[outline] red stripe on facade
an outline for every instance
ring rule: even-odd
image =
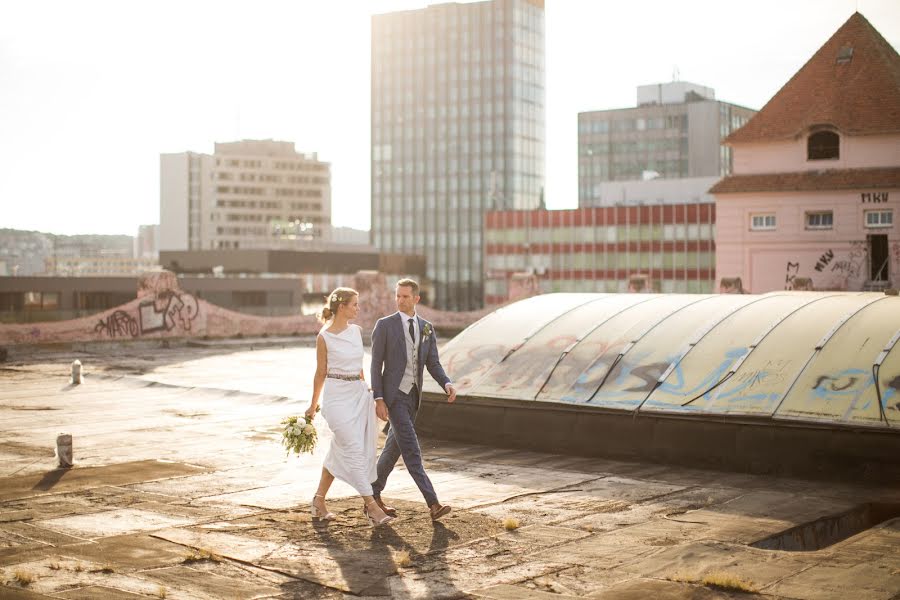
[[[503,255],[548,254],[595,253],[601,254],[605,252],[663,252],[668,253],[690,251],[715,251],[715,243],[711,240],[685,240],[663,241],[634,241],[610,243],[551,243],[511,244],[489,243],[485,244],[485,252],[486,256]]]
[[[599,207],[559,210],[503,211],[489,211],[485,213],[485,229],[523,228],[527,226],[531,228],[540,229],[555,227],[575,227],[632,224],[652,225],[657,224],[690,223],[715,223],[715,205],[711,203],[691,203],[676,205],[658,205]]]

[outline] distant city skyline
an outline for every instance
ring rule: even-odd
[[[159,154],[189,150],[209,154],[215,142],[270,138],[294,142],[299,152],[313,152],[332,165],[333,223],[342,226],[369,229],[371,15],[427,6],[422,0],[376,0],[335,3],[263,2],[253,6],[207,2],[130,3],[41,1],[0,5],[0,203],[3,227],[59,233],[136,234],[139,225],[159,222]],[[900,9],[895,0],[763,0],[742,14],[732,5],[706,0],[684,3],[645,0],[628,3],[548,0],[546,7],[546,201],[549,209],[577,206],[577,112],[634,106],[637,85],[680,79],[715,88],[717,99],[760,109],[856,9],[896,48],[900,47]]]

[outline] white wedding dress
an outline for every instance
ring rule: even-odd
[[[334,435],[323,465],[332,475],[354,487],[360,495],[369,496],[373,494],[371,483],[377,479],[376,467],[377,421],[372,393],[364,380],[348,380],[326,377],[323,393],[322,414]],[[327,346],[327,373],[358,376],[362,370],[364,353],[361,329],[358,325],[350,325],[338,334],[330,333],[323,328],[320,332]]]

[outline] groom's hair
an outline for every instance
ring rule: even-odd
[[[407,278],[405,278],[398,281],[396,285],[398,287],[410,287],[412,291],[413,296],[419,295],[419,284],[414,280]]]

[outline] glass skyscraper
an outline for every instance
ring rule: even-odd
[[[422,9],[373,16],[372,30],[371,197],[372,244],[386,252],[426,255],[428,277],[434,285],[433,305],[446,310],[469,310],[483,306],[483,216],[486,210],[535,209],[541,202],[544,174],[544,2],[539,0],[492,0],[487,2],[438,4]]]

